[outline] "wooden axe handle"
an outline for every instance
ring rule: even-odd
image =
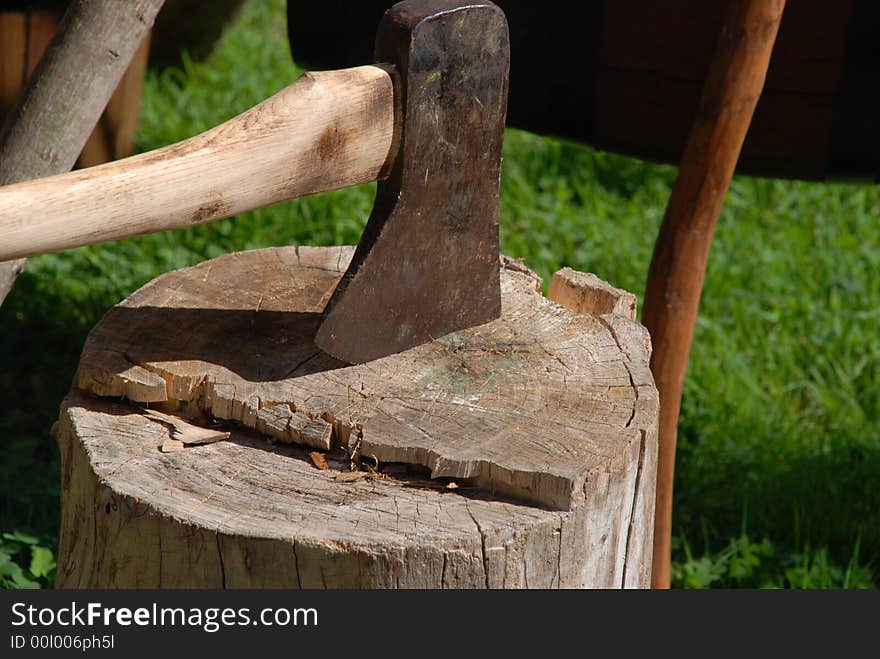
[[[394,112],[393,83],[389,70],[376,66],[365,66],[344,70],[304,74],[300,79],[250,110],[200,135],[160,149],[96,167],[0,188],[0,261],[153,232],[199,224],[299,196],[375,180],[386,175],[393,157]]]

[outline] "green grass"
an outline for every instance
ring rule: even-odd
[[[816,184],[742,177],[734,181],[717,228],[682,406],[675,500],[675,585],[690,587],[871,587],[880,577],[880,433],[880,190],[874,185]],[[0,585],[50,585],[58,515],[58,457],[49,430],[69,384],[85,334],[107,308],[156,275],[230,251],[279,244],[348,244],[356,242],[372,203],[373,186],[368,185],[284,203],[213,224],[34,258],[0,313],[0,393],[0,494]],[[545,278],[562,265],[590,271],[641,296],[653,245],[676,170],[509,129],[505,147],[501,209],[503,250],[524,259]],[[289,59],[281,0],[251,1],[212,59],[148,77],[137,145],[145,151],[187,137],[231,117],[288,84],[299,72]]]

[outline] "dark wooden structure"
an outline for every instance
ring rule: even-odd
[[[509,124],[528,130],[581,141],[604,149],[677,164],[692,121],[728,3],[724,1],[686,0],[589,0],[549,5],[528,0],[497,0],[509,19],[512,49]],[[786,7],[763,91],[738,163],[738,173],[813,179],[839,176],[877,178],[880,133],[872,128],[880,95],[875,72],[880,69],[880,43],[875,35],[880,22],[880,4],[866,0],[799,0]],[[372,51],[372,33],[389,0],[324,0],[320,3],[288,0],[288,25],[292,54],[297,61],[318,68],[335,68],[366,60]]]

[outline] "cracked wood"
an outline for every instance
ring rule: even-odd
[[[589,308],[567,308],[540,295],[540,280],[521,264],[506,259],[502,266],[502,318],[367,364],[348,366],[315,350],[311,341],[324,303],[347,265],[352,248],[272,248],[230,255],[159,277],[109,312],[92,332],[83,351],[72,394],[63,405],[58,435],[66,475],[59,585],[258,585],[377,587],[610,587],[647,585],[651,555],[657,400],[648,366],[649,342],[643,327],[626,317]],[[346,482],[337,460],[318,470],[308,453],[319,446],[290,431],[296,415],[323,423],[330,436],[324,448],[355,449],[380,465],[399,463],[460,484],[456,489],[434,488],[394,479],[363,478]],[[192,418],[225,419],[288,443],[271,444],[243,427],[228,440],[164,454],[158,450],[169,430],[137,408],[87,397],[85,392],[104,397],[123,397]],[[151,547],[108,543],[128,534],[162,538],[163,550],[190,555],[196,542],[221,553],[189,572],[150,560]],[[91,515],[99,521],[97,536],[88,540],[73,532]],[[137,568],[119,569],[136,552],[144,553]],[[92,501],[116,500],[110,514]],[[107,554],[84,556],[97,542]],[[565,300],[597,300],[602,296],[583,294]],[[274,575],[269,565],[283,560],[284,568]]]

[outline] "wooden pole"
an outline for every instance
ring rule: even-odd
[[[76,0],[69,7],[59,28],[0,134],[0,186],[64,172],[72,167],[140,44],[150,29],[164,0]],[[25,261],[0,262],[0,305]]]
[[[677,178],[663,220],[649,271],[643,320],[652,337],[654,348],[651,366],[660,395],[660,449],[658,466],[652,585],[656,588],[668,588],[670,584],[671,513],[676,436],[682,389],[713,232],[725,197],[756,105],[763,87],[785,0],[732,0],[725,18],[694,121],[685,146]]]

